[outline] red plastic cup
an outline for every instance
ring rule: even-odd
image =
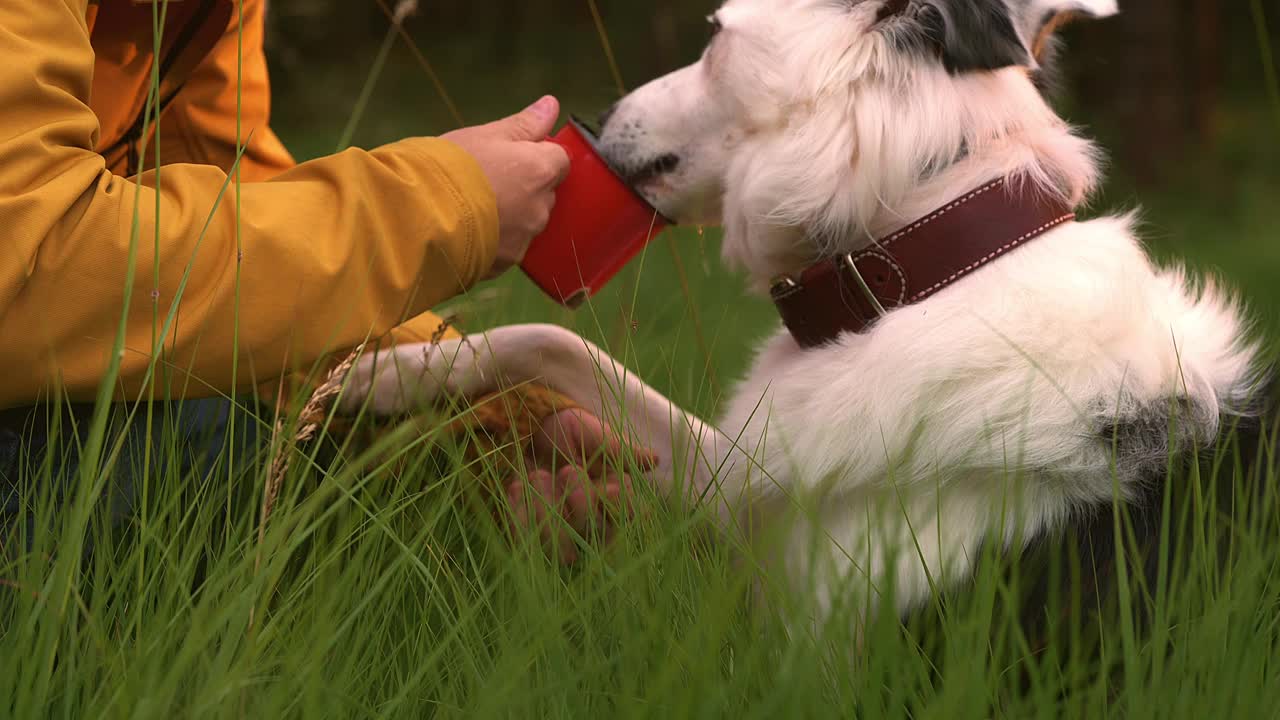
[[[545,231],[532,241],[521,266],[530,279],[555,300],[569,308],[576,308],[606,285],[648,242],[670,224],[613,170],[596,151],[594,134],[574,118],[551,140],[567,150],[571,165],[567,179],[558,187],[556,204]]]

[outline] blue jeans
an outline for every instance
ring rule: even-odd
[[[152,472],[181,470],[182,478],[209,474],[228,448],[232,412],[236,413],[237,458],[248,457],[259,434],[257,420],[225,398],[158,403],[152,409],[151,430],[148,434],[145,407],[139,408],[131,423],[124,425],[125,407],[113,407],[107,440],[108,449],[123,436],[123,444],[108,491],[112,521],[127,519],[133,510],[137,483],[149,454]],[[5,412],[0,423],[0,539],[25,518],[29,529],[35,519],[25,501],[51,490],[56,506],[70,499],[79,476],[80,449],[88,438],[92,405],[64,407],[55,415],[51,408],[44,406]],[[53,484],[53,488],[33,488],[35,482]]]

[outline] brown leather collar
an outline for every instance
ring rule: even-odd
[[[1019,246],[1076,217],[1070,206],[1037,190],[1028,182],[1007,182],[1002,178],[975,190],[863,250],[821,261],[798,274],[775,282],[771,294],[786,327],[802,347],[811,348],[827,344],[845,332],[862,333],[889,310],[922,301]]]

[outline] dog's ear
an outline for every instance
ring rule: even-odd
[[[938,55],[949,72],[956,73],[994,70],[1016,65],[1030,65],[1030,53],[1019,32],[1006,0],[913,0],[902,15],[908,20],[907,26],[918,32],[925,45]]]
[[[1116,0],[885,0],[877,15],[876,22],[893,28],[895,39],[910,41],[910,45],[923,45],[938,54],[949,72],[990,71],[1012,66],[1035,67],[1048,48],[1054,32],[1065,22],[1075,17],[1103,17],[1117,13]]]

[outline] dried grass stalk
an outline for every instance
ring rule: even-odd
[[[297,445],[307,443],[314,439],[330,415],[333,401],[340,395],[347,375],[363,352],[366,345],[362,344],[355,349],[338,365],[332,369],[312,394],[300,412],[298,419],[298,427],[292,439],[279,445],[273,458],[264,493],[260,519],[259,539],[261,543],[266,524],[273,510],[285,477],[290,467],[294,449]],[[281,437],[285,430],[285,415],[278,418],[275,428],[275,437]]]

